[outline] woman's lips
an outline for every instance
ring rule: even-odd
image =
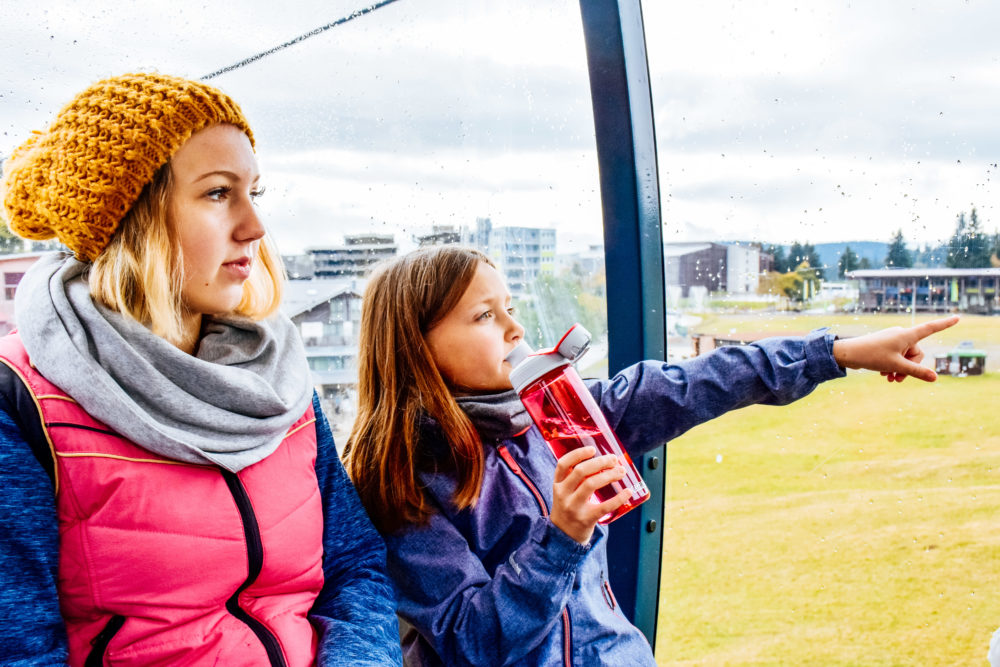
[[[245,280],[249,278],[252,266],[252,260],[248,257],[245,257],[229,262],[223,264],[224,269],[240,279]]]

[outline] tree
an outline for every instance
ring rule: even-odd
[[[773,259],[773,271],[779,273],[783,273],[788,270],[787,263],[783,246],[777,245],[768,245],[765,252],[771,255]]]
[[[518,302],[516,317],[525,328],[525,339],[536,346],[553,345],[564,332],[576,322],[582,324],[596,340],[605,337],[607,330],[604,300],[597,296],[603,289],[603,274],[599,277],[575,275],[573,271],[567,271],[558,276],[541,273],[530,285],[529,294]]]
[[[758,287],[758,293],[778,295],[789,299],[795,301],[801,300],[803,279],[795,272],[785,272],[771,271],[765,273],[761,278]]]
[[[862,257],[859,262],[858,269],[863,270],[872,268],[871,260],[867,257]]]
[[[913,252],[914,266],[923,268],[938,267],[944,266],[948,251],[948,245],[945,243],[941,243],[935,246],[925,243],[922,249],[918,249]]]
[[[786,271],[796,271],[801,272],[808,269],[812,269],[812,276],[802,276],[817,283],[822,277],[823,264],[815,248],[812,244],[801,244],[796,240],[790,248],[788,255]],[[805,263],[805,268],[801,265]]]
[[[860,262],[859,257],[851,250],[850,246],[846,246],[838,261],[838,275],[841,279],[845,278],[847,273],[858,269]]]
[[[24,241],[12,233],[9,229],[4,218],[0,214],[0,254],[10,254],[19,253],[24,251]]]
[[[908,268],[913,266],[913,258],[906,246],[905,240],[901,229],[899,229],[894,236],[890,244],[887,255],[885,259],[885,267]]]
[[[956,221],[956,228],[948,244],[947,266],[953,268],[982,268],[990,266],[990,257],[993,253],[993,248],[989,237],[982,231],[976,210],[973,206],[967,223],[964,211],[960,212]]]

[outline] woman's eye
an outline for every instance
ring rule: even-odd
[[[265,186],[259,186],[250,192],[250,196],[252,201],[256,202],[257,199],[263,196],[266,190]]]
[[[214,188],[207,192],[206,196],[213,200],[218,201],[222,201],[227,197],[231,190],[231,188],[227,186],[220,187]]]

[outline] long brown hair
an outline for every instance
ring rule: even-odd
[[[418,474],[426,465],[428,454],[420,448],[419,423],[424,414],[434,419],[449,446],[444,458],[435,464],[454,472],[458,484],[452,500],[459,509],[473,506],[479,496],[484,468],[483,444],[469,419],[457,404],[436,365],[426,341],[426,334],[459,302],[481,262],[493,265],[486,255],[476,250],[454,246],[425,247],[384,263],[371,276],[364,293],[359,338],[358,414],[345,449],[346,465],[362,501],[377,528],[384,533],[393,532],[408,524],[425,524],[434,510],[422,492]]]

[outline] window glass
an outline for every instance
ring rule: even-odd
[[[873,373],[850,372],[791,407],[743,409],[707,424],[671,443],[658,654],[662,664],[954,664],[981,660],[998,619],[982,592],[991,588],[995,542],[982,523],[1000,504],[997,480],[1000,425],[983,407],[996,390],[1000,353],[997,291],[996,118],[1000,109],[999,53],[992,33],[1000,14],[995,3],[806,2],[642,2],[657,134],[668,298],[669,354],[677,360],[772,334],[803,334],[823,325],[844,336],[922,321],[952,311],[965,313],[959,326],[926,342],[924,363],[943,373],[936,385],[888,385]]]
[[[374,261],[429,243],[459,242],[482,247],[506,275],[529,340],[535,346],[551,345],[577,320],[595,335],[593,350],[580,367],[588,376],[606,374],[606,325],[599,184],[587,68],[578,6],[573,3],[532,0],[472,3],[460,1],[373,3],[374,11],[337,23],[366,5],[342,0],[287,2],[206,3],[181,1],[152,7],[105,1],[53,4],[11,0],[0,9],[9,36],[0,45],[0,60],[17,64],[0,83],[0,156],[6,155],[35,129],[44,127],[61,105],[91,80],[144,68],[194,78],[225,70],[209,80],[236,98],[253,126],[266,194],[258,202],[292,276],[285,307],[307,342],[311,368],[341,443],[353,419],[357,335],[365,273]]]

